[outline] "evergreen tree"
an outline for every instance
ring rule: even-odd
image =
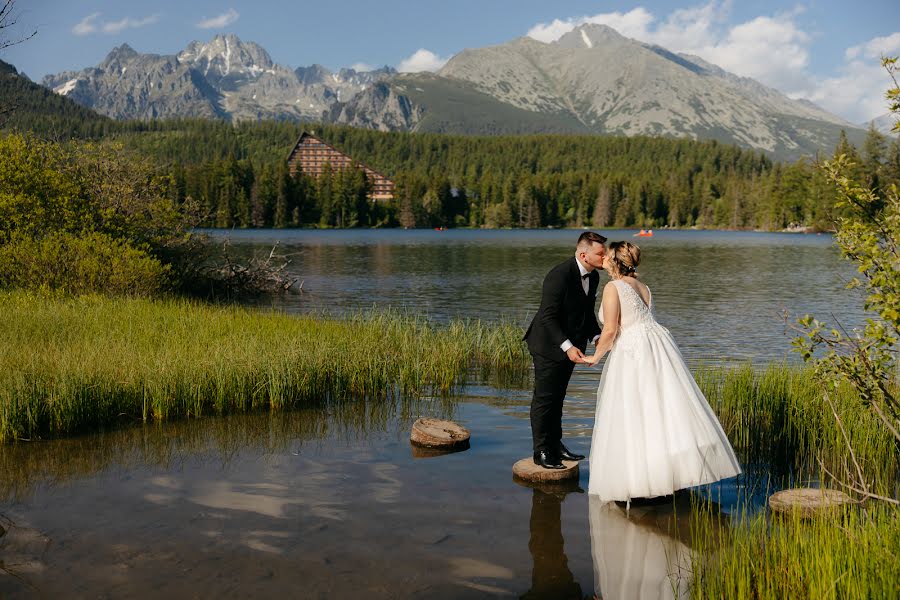
[[[592,216],[592,226],[595,228],[603,228],[608,226],[611,218],[611,206],[609,185],[605,182],[600,182]]]
[[[276,173],[276,191],[275,206],[273,220],[273,227],[278,228],[284,228],[290,225],[292,207],[289,205],[291,196],[292,180],[286,166],[280,165]]]
[[[876,192],[876,194],[881,195],[881,179],[883,164],[887,157],[888,147],[887,137],[874,128],[874,124],[870,124],[863,146],[862,159],[862,163],[865,179],[862,183]]]

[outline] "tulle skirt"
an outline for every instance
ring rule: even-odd
[[[741,470],[733,450],[716,417],[689,371],[679,350],[667,329],[655,323],[637,324],[623,328],[604,365],[598,390],[597,406],[589,460],[590,469],[589,492],[604,501],[625,501],[638,497],[645,498],[668,495],[679,489],[709,483],[737,475]]]

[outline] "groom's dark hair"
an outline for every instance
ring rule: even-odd
[[[582,233],[579,237],[576,246],[576,248],[584,246],[589,246],[592,244],[597,243],[605,245],[607,238],[594,232],[587,231]]]

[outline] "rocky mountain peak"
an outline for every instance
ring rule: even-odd
[[[272,72],[275,66],[269,54],[258,44],[251,42],[244,42],[234,34],[219,34],[207,43],[193,41],[181,52],[177,56],[179,62],[187,64],[200,71],[207,77],[223,78],[230,75],[243,76],[257,76],[265,72]]]
[[[113,49],[98,66],[103,69],[116,68],[120,65],[128,62],[139,56],[139,55],[131,46],[125,43]]]
[[[564,35],[554,43],[560,47],[573,49],[578,48],[591,48],[602,46],[616,45],[632,41],[621,34],[611,27],[601,24],[588,23],[579,26]]]
[[[301,83],[305,85],[318,84],[325,82],[332,74],[327,68],[319,64],[314,64],[307,67],[298,67],[295,71]]]

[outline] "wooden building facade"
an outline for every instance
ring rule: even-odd
[[[303,132],[288,157],[289,172],[293,175],[299,172],[316,178],[323,172],[326,162],[334,170],[353,168],[362,169],[365,173],[371,186],[370,199],[375,200],[391,200],[394,196],[394,183],[388,178],[333,147],[311,133]]]

